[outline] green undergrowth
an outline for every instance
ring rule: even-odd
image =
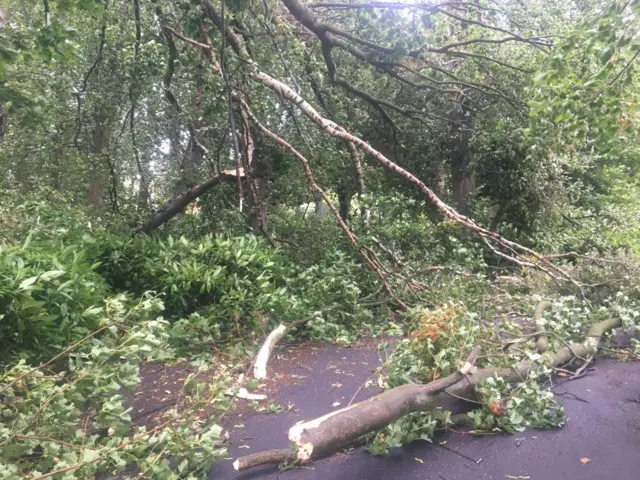
[[[180,408],[170,408],[161,419],[164,428],[151,429],[133,424],[131,408],[126,404],[124,393],[134,391],[140,382],[140,367],[141,363],[174,361],[180,358],[171,341],[171,325],[157,314],[163,309],[162,301],[155,297],[146,295],[134,305],[122,294],[107,299],[94,317],[100,333],[81,343],[67,354],[37,369],[23,360],[4,366],[0,379],[0,477],[9,480],[37,478],[47,473],[60,472],[53,478],[90,478],[100,471],[115,471],[136,465],[143,476],[155,478],[196,478],[207,471],[212,461],[225,455],[221,428],[216,424],[217,414],[229,407],[222,391],[230,385],[227,367],[219,364],[205,387],[196,385],[194,376],[187,378],[183,388],[185,398]],[[201,411],[205,406],[214,411],[209,417],[201,417]]]
[[[309,340],[349,345],[364,337],[397,336],[396,350],[387,360],[380,383],[387,388],[413,382],[426,383],[454,372],[474,345],[483,348],[477,367],[508,367],[537,354],[527,326],[500,315],[515,311],[529,318],[539,300],[552,300],[553,306],[544,316],[552,351],[581,338],[588,325],[613,315],[622,317],[627,328],[637,328],[640,292],[634,282],[640,269],[633,253],[622,251],[599,258],[573,257],[563,260],[563,268],[585,285],[583,299],[571,284],[557,284],[543,271],[507,268],[479,248],[477,241],[447,222],[429,225],[422,216],[386,222],[374,218],[369,225],[354,223],[362,242],[390,268],[389,288],[412,307],[403,313],[355,251],[341,241],[322,240],[313,255],[274,244],[254,235],[136,236],[112,225],[113,220],[61,205],[53,210],[42,200],[0,209],[3,226],[0,256],[0,477],[9,479],[34,478],[58,470],[57,478],[90,478],[98,472],[136,471],[149,478],[203,478],[212,462],[226,456],[219,416],[234,406],[223,394],[244,370],[240,362],[253,355],[268,333],[281,322],[293,326],[289,340]],[[539,360],[520,384],[508,385],[495,377],[479,385],[478,407],[467,417],[476,432],[499,430],[514,432],[527,427],[551,428],[564,422],[564,412],[549,392],[549,368]],[[179,403],[162,414],[158,431],[137,425],[125,396],[141,384],[140,366],[148,362],[187,365],[191,373],[183,382]],[[449,412],[411,414],[373,436],[368,446],[375,454],[417,439],[432,440],[436,431],[451,424]],[[320,234],[329,221],[306,222],[293,213],[289,240],[300,242],[314,232]],[[640,354],[637,341],[618,356]],[[498,281],[501,273],[520,280],[513,282]],[[281,407],[273,404],[260,409],[277,412]]]

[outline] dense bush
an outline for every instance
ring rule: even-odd
[[[177,239],[111,237],[103,242],[100,254],[101,265],[98,270],[115,289],[134,292],[137,296],[146,291],[153,291],[163,295],[167,316],[178,318],[197,312],[209,318],[223,323],[226,329],[236,328],[235,323],[239,321],[260,320],[266,317],[277,321],[290,313],[296,300],[288,287],[295,273],[292,268],[287,269],[280,253],[255,236],[236,237],[206,236],[196,240],[189,240],[184,237]]]
[[[97,316],[102,310],[103,300],[111,292],[105,281],[94,269],[98,266],[91,263],[81,245],[50,241],[34,241],[30,235],[22,245],[0,245],[0,351],[4,357],[16,351],[45,357],[60,348],[84,336],[97,327]]]
[[[317,327],[314,334],[329,338],[338,336],[335,325],[347,326],[364,313],[357,303],[361,292],[357,276],[361,269],[337,250],[322,262],[308,268],[297,266],[281,251],[256,236],[233,237],[221,236],[206,236],[196,240],[140,237],[135,238],[113,237],[104,239],[101,246],[99,271],[114,289],[140,294],[146,291],[153,291],[163,295],[167,317],[182,318],[196,313],[218,331],[239,333],[251,330],[262,331],[281,321],[295,321],[311,315],[316,319],[310,325]],[[327,330],[328,325],[334,325],[331,335]],[[363,277],[369,279],[368,271]]]

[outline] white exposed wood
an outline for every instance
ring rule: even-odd
[[[258,401],[267,399],[266,395],[260,394],[253,394],[249,392],[246,388],[241,388],[237,390],[239,391],[235,391],[231,389],[225,391],[225,395],[229,396],[233,396],[239,398],[249,400],[253,400]]]
[[[279,341],[283,338],[287,331],[287,327],[283,324],[280,324],[276,329],[271,332],[260,349],[256,358],[254,369],[254,377],[259,380],[265,379],[267,376],[267,365],[273,349],[277,343]]]

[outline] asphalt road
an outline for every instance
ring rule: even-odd
[[[478,437],[447,432],[434,444],[420,442],[392,450],[387,456],[373,457],[360,448],[316,462],[307,467],[280,472],[273,466],[260,467],[239,473],[232,469],[232,460],[247,453],[269,449],[288,447],[287,430],[295,422],[320,416],[338,407],[331,406],[337,401],[344,407],[359,389],[357,401],[378,393],[378,387],[360,388],[380,362],[380,353],[371,348],[342,348],[334,346],[309,347],[295,347],[276,358],[270,366],[271,378],[268,384],[269,398],[290,409],[278,414],[258,414],[247,412],[228,417],[226,426],[231,429],[230,455],[234,459],[217,462],[210,471],[210,479],[347,480],[411,479],[462,480],[501,479],[562,480],[629,480],[640,478],[640,363],[598,360],[593,371],[579,380],[565,382],[556,386],[555,390],[564,404],[568,417],[567,424],[561,429],[550,431],[530,430],[517,435],[499,434]],[[587,464],[580,459],[591,459]]]

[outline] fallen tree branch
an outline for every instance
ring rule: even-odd
[[[217,185],[224,182],[233,182],[235,179],[235,170],[232,171],[228,170],[212,177],[206,181],[193,187],[184,193],[175,197],[164,204],[160,209],[153,213],[152,217],[143,225],[134,230],[134,234],[141,233],[148,233],[154,230],[185,209],[187,205],[207,192]],[[240,172],[242,176],[244,172]]]
[[[358,238],[348,227],[340,215],[337,209],[327,194],[316,182],[311,171],[308,160],[290,144],[263,125],[255,116],[248,105],[241,97],[237,99],[248,116],[265,135],[269,137],[288,150],[299,160],[311,191],[316,192],[320,195],[334,216],[338,225],[342,230],[350,241],[353,246],[362,256],[365,261],[376,273],[382,282],[386,290],[393,299],[404,309],[408,309],[407,305],[395,296],[387,280],[387,271],[374,255],[368,254],[371,252],[358,244]]]
[[[251,78],[276,93],[281,100],[287,100],[293,104],[314,123],[330,135],[351,143],[371,156],[384,167],[401,176],[417,187],[445,217],[474,232],[488,242],[494,242],[510,254],[500,252],[491,245],[495,252],[501,256],[517,264],[530,266],[539,269],[557,281],[562,280],[571,282],[582,292],[580,285],[568,274],[545,257],[531,249],[505,238],[498,234],[480,226],[445,203],[417,177],[389,159],[362,139],[352,134],[336,123],[322,116],[302,97],[290,87],[260,70],[259,66],[252,60],[243,42],[232,29],[228,28],[223,30],[231,48],[249,68]],[[216,25],[221,25],[221,17],[215,6],[208,0],[198,0],[204,8],[205,15]],[[276,135],[274,139],[287,148],[303,162],[304,157],[296,155],[294,148]],[[296,0],[285,0],[285,4],[289,8],[293,7],[305,10]],[[380,274],[379,267],[373,267]],[[311,17],[308,22],[315,23]],[[533,259],[528,261],[527,256]]]
[[[542,354],[546,352],[548,348],[548,338],[545,332],[544,324],[543,319],[543,314],[545,310],[552,307],[552,303],[548,301],[540,301],[537,306],[533,318],[535,324],[536,330],[538,334],[536,342],[538,353]]]
[[[273,349],[277,343],[279,341],[284,337],[288,329],[284,324],[280,324],[277,328],[270,333],[258,353],[254,367],[254,377],[259,380],[265,379],[267,375],[266,367]]]
[[[406,384],[389,390],[369,399],[331,413],[317,419],[296,424],[289,431],[289,440],[295,444],[295,454],[292,450],[286,455],[280,450],[282,456],[253,454],[236,460],[234,467],[238,471],[267,463],[273,463],[294,458],[303,463],[334,453],[363,435],[379,430],[410,413],[433,410],[446,404],[448,397],[453,396],[459,398],[474,398],[476,386],[481,382],[491,377],[500,377],[507,383],[517,383],[527,376],[528,371],[534,366],[534,361],[521,362],[514,368],[491,367],[480,369],[473,375],[467,375],[480,351],[477,346],[469,356],[466,363],[458,372],[425,385],[415,384]],[[592,356],[597,352],[602,336],[609,331],[623,325],[620,318],[611,318],[592,325],[583,342],[565,346],[556,352],[547,352],[541,359],[553,368],[563,365],[574,359]]]
[[[289,462],[297,461],[296,453],[289,449],[276,449],[274,450],[269,450],[255,453],[241,457],[233,462],[233,466],[236,471],[242,471],[252,467],[267,464]]]
[[[431,395],[442,391],[463,379],[470,371],[480,351],[477,346],[470,354],[463,366],[456,372],[448,376],[425,385],[415,384],[403,385],[387,391],[380,395],[336,411],[314,420],[298,423],[289,430],[289,440],[295,444],[296,449],[295,458],[303,463],[330,454],[351,443],[366,434],[378,430],[412,412],[421,410]],[[239,471],[257,465],[258,454],[252,454],[249,461],[244,456],[234,462],[234,468]],[[262,458],[264,463],[279,461],[284,455],[275,456],[267,455]]]
[[[553,278],[567,280],[577,285],[575,281],[566,273],[543,256],[532,250],[515,242],[510,241],[499,235],[476,224],[470,219],[462,215],[445,203],[417,177],[390,160],[367,142],[352,134],[336,123],[323,117],[303,98],[286,85],[274,78],[261,71],[252,72],[250,76],[276,93],[282,98],[290,101],[305,115],[330,135],[352,143],[370,155],[383,166],[404,178],[420,189],[442,214],[447,218],[454,221],[464,227],[475,232],[488,242],[493,241],[505,249],[511,251],[513,255],[495,251],[502,256],[517,264],[530,266],[541,270]],[[531,256],[535,262],[523,260],[525,254]]]

